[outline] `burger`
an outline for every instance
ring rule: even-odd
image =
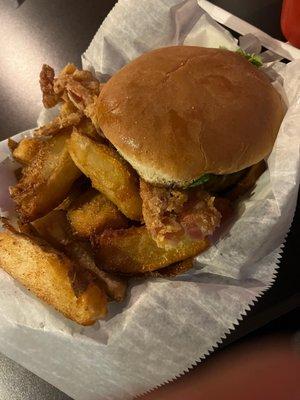
[[[91,117],[95,126],[135,170],[140,178],[140,189],[143,218],[147,228],[159,247],[174,247],[183,237],[202,238],[212,234],[220,224],[221,214],[215,203],[215,194],[227,190],[238,182],[253,165],[257,165],[269,155],[273,147],[285,110],[281,96],[273,87],[267,75],[240,54],[223,49],[216,49],[191,46],[173,46],[154,50],[142,55],[118,71],[102,88],[92,107]]]

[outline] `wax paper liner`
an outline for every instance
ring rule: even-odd
[[[75,398],[88,400],[109,399],[128,399],[178,377],[210,353],[239,322],[258,298],[271,286],[274,280],[283,240],[291,223],[296,203],[299,171],[300,80],[299,75],[300,61],[294,61],[286,67],[273,64],[274,70],[284,77],[284,87],[289,104],[289,108],[268,163],[270,168],[258,181],[253,196],[239,203],[236,221],[228,226],[221,238],[209,251],[198,257],[197,267],[187,273],[172,280],[159,280],[132,281],[127,301],[121,306],[112,304],[108,318],[89,328],[82,328],[66,319],[28,293],[4,273],[0,271],[0,310],[2,317],[0,324],[0,350],[35,373]],[[200,9],[195,1],[143,0],[138,1],[121,0],[106,19],[83,58],[83,65],[93,70],[102,79],[106,79],[123,65],[143,52],[152,48],[177,43],[216,46],[222,45],[233,50],[237,47],[237,43],[226,30],[214,22]],[[13,171],[15,165],[6,157],[8,153],[6,142],[0,145],[0,161],[5,159],[0,166],[0,204],[3,212],[12,215],[13,205],[9,199],[7,187],[14,182]],[[46,120],[43,114],[40,123]]]

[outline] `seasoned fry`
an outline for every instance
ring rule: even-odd
[[[262,160],[262,161],[256,164],[249,168],[248,172],[246,174],[234,187],[226,196],[228,198],[233,201],[242,196],[254,188],[256,182],[266,169],[267,168],[266,164],[264,160]]]
[[[30,165],[24,168],[22,178],[15,186],[10,189],[11,195],[17,204],[17,209],[21,217],[25,220],[31,221],[45,214],[60,204],[67,195],[73,183],[80,175],[80,170],[76,167],[69,154],[66,141],[69,135],[59,135],[48,140],[35,157]]]
[[[101,270],[97,264],[95,263],[94,256],[90,243],[81,241],[74,237],[69,223],[67,219],[65,211],[61,210],[54,210],[45,216],[33,222],[32,225],[35,230],[39,235],[53,246],[66,254],[78,265],[84,269],[93,273],[110,298],[117,301],[122,301],[126,294],[127,285],[124,280],[110,273]]]
[[[111,299],[119,302],[123,301],[126,295],[127,288],[127,284],[125,280],[110,272],[106,272],[99,268],[95,261],[93,253],[90,244],[86,242],[72,241],[65,249],[65,253],[80,266],[93,273],[97,277],[97,281]]]
[[[29,137],[21,140],[13,151],[12,154],[15,160],[20,163],[24,165],[28,165],[34,158],[42,148],[42,147],[46,145],[46,142],[33,137]]]
[[[148,232],[145,226],[140,227],[132,227],[128,229],[112,230],[107,230],[101,235],[96,236],[94,239],[95,250],[99,261],[105,270],[116,271],[124,273],[142,273],[159,269],[170,265],[174,263],[196,255],[208,248],[210,242],[206,239],[193,241],[186,239],[179,242],[177,247],[166,249],[159,248]]]
[[[91,179],[92,186],[107,196],[122,212],[127,217],[134,220],[141,220],[141,199],[139,194],[138,183],[133,170],[119,155],[115,150],[104,144],[95,142],[78,131],[74,130],[69,141],[69,151],[73,160],[78,167],[85,175]]]
[[[101,193],[93,189],[91,189],[84,193],[73,203],[68,211],[68,218],[75,233],[79,236],[84,238],[88,238],[96,233],[100,233],[108,228],[124,228],[128,226],[128,222],[125,216],[118,210],[116,206]]]
[[[81,175],[72,185],[66,197],[55,209],[68,210],[74,202],[90,188],[90,183],[88,179],[83,175]]]
[[[182,261],[172,264],[166,267],[162,268],[158,270],[142,273],[130,274],[130,276],[145,278],[171,278],[175,277],[184,273],[193,267],[193,264],[194,258],[192,257]]]
[[[41,238],[45,240],[52,246],[64,252],[64,248],[71,242],[72,234],[71,228],[67,220],[66,216],[66,212],[63,210],[54,210],[42,217],[32,222],[31,221],[31,225],[36,232]]]
[[[180,275],[186,272],[192,268],[194,259],[192,257],[171,265],[156,271],[150,273],[154,277],[163,277],[167,278],[168,277],[174,277],[178,275]]]
[[[47,303],[51,305],[67,317],[82,325],[91,325],[98,319],[105,316],[107,312],[107,302],[105,294],[95,283],[88,281],[78,269],[74,263],[62,253],[55,250],[43,242],[20,233],[9,231],[4,231],[0,233],[0,266],[8,273],[36,295]]]

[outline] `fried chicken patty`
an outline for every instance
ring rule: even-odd
[[[193,239],[201,239],[212,234],[216,228],[220,225],[221,215],[214,205],[214,197],[207,192],[197,188],[186,190],[182,190],[163,187],[156,187],[141,180],[140,187],[140,191],[143,203],[142,207],[143,217],[148,230],[159,247],[174,247],[184,237],[189,237]]]

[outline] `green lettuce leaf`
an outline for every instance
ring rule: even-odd
[[[238,53],[245,57],[248,61],[258,68],[262,66],[263,64],[261,56],[254,53],[248,53],[243,50],[244,49],[238,48],[236,51],[236,53]],[[225,46],[220,46],[219,48],[221,49],[228,50]]]
[[[211,174],[206,174],[202,175],[202,176],[198,178],[193,181],[192,182],[192,183],[187,186],[188,188],[193,187],[195,187],[203,184],[209,181],[213,175]]]
[[[257,55],[253,53],[251,54],[246,52],[240,48],[239,49],[235,51],[245,57],[248,61],[258,68],[262,66],[263,64],[261,56]]]

